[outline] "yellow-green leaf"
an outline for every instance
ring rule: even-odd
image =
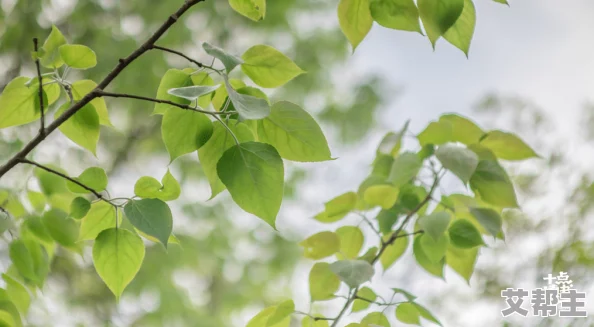
[[[267,88],[275,88],[281,86],[304,72],[301,68],[295,64],[292,60],[271,46],[265,45],[257,45],[248,49],[242,56],[243,62],[241,66],[242,71],[259,86]]]
[[[370,4],[369,0],[340,0],[338,7],[338,17],[341,30],[350,42],[354,51],[371,29],[373,23],[373,19],[369,10]]]

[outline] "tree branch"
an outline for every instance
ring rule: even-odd
[[[209,65],[204,64],[193,59],[181,52],[168,48],[156,45],[154,45],[150,48],[153,49],[160,50],[166,52],[174,54],[179,56],[182,57],[190,62],[195,64],[196,65],[200,68],[207,68],[216,71],[220,71]]]
[[[359,288],[358,287],[354,289],[352,295],[349,296],[345,304],[340,312],[336,318],[334,318],[333,322],[331,326],[331,327],[335,327],[337,326],[339,321],[342,317],[346,311],[349,307],[351,303],[355,300],[356,294],[358,292]]]
[[[9,171],[18,164],[46,138],[50,134],[92,100],[99,96],[97,92],[104,89],[128,66],[135,60],[146,52],[150,50],[156,41],[189,9],[193,6],[206,0],[186,0],[182,6],[163,23],[157,31],[138,48],[127,57],[119,60],[118,65],[99,83],[95,89],[86,95],[56,119],[46,128],[44,133],[38,133],[24,148],[5,163],[0,169],[0,179]]]
[[[43,98],[43,89],[42,76],[40,66],[40,61],[38,57],[38,39],[33,37],[34,48],[35,54],[36,52],[36,57],[35,61],[38,80],[39,88],[39,101],[41,117],[40,118],[40,126],[39,133],[44,136],[45,132],[45,116]]]

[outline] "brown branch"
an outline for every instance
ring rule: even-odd
[[[35,61],[38,80],[39,86],[39,93],[40,111],[41,115],[40,120],[40,127],[39,131],[40,135],[45,135],[45,117],[43,97],[43,87],[41,71],[40,66],[40,61],[38,57],[38,39],[33,37],[34,48],[35,54],[36,52],[36,57]]]
[[[215,70],[217,70],[208,65],[203,64],[193,59],[181,52],[161,46],[154,45],[150,48],[153,49],[160,50],[166,52],[174,54],[184,58],[190,62],[195,64],[196,65],[200,68],[209,68]]]
[[[46,138],[50,134],[87,104],[91,101],[99,96],[98,92],[104,89],[129,65],[135,60],[146,52],[150,50],[156,41],[189,9],[193,6],[206,0],[186,0],[182,6],[163,23],[157,31],[138,48],[127,57],[119,60],[118,65],[99,83],[95,89],[86,95],[51,123],[44,131],[44,133],[38,133],[24,148],[5,163],[0,169],[0,178],[18,164]]]

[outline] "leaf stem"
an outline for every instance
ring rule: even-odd
[[[236,144],[236,145],[240,145],[240,143],[238,139],[231,129],[228,126],[219,116],[214,115],[213,117],[219,121],[226,129],[233,138]]]
[[[41,72],[40,65],[40,61],[38,57],[38,38],[33,38],[34,48],[36,55],[35,63],[36,67],[38,81],[39,87],[39,101],[41,117],[40,118],[40,126],[39,133],[43,135],[45,134],[45,111],[43,99],[43,85],[42,80],[43,78]]]
[[[182,57],[190,62],[195,64],[200,68],[206,68],[216,72],[220,74],[222,70],[219,70],[209,65],[204,64],[195,60],[181,52],[168,48],[156,45],[152,45],[151,49],[154,49],[159,50],[177,55],[181,57]]]

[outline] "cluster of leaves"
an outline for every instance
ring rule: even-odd
[[[253,318],[248,326],[289,326],[289,315],[294,312],[304,315],[302,326],[335,326],[352,304],[352,313],[375,307],[384,309],[368,313],[359,323],[352,323],[347,326],[390,326],[385,310],[392,307],[396,319],[403,323],[420,325],[421,318],[439,325],[439,320],[417,301],[414,295],[400,288],[393,288],[393,297],[388,301],[382,298],[369,286],[365,286],[375,274],[375,263],[379,262],[384,272],[391,268],[410,246],[417,264],[429,274],[443,279],[446,265],[469,282],[480,248],[486,245],[484,237],[504,240],[502,210],[518,207],[514,186],[498,160],[517,161],[538,157],[534,151],[514,134],[497,130],[485,131],[466,118],[453,114],[445,114],[415,137],[421,147],[417,152],[403,151],[401,145],[407,131],[408,123],[400,131],[387,133],[379,145],[371,174],[362,182],[357,191],[346,192],[327,202],[324,210],[313,218],[319,222],[333,225],[350,214],[362,218],[357,226],[343,225],[334,230],[318,232],[301,242],[306,259],[323,260],[312,265],[309,277],[309,289],[312,302],[329,300],[341,297],[347,300],[338,316],[329,317],[291,310],[295,306],[291,300],[266,309]],[[441,194],[439,199],[435,193],[441,179],[448,171],[471,189],[473,194]],[[375,234],[377,245],[364,249],[365,235]],[[349,289],[347,295],[339,295],[342,281]],[[431,182],[427,183],[426,171],[432,175]]]

